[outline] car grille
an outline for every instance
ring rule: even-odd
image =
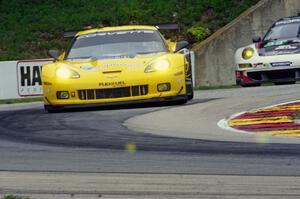
[[[78,90],[78,95],[80,100],[87,100],[102,99],[119,98],[135,96],[140,96],[147,95],[148,93],[148,85],[138,85],[140,86],[135,86],[118,88],[100,89],[92,89]]]

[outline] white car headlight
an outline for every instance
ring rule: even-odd
[[[146,67],[144,72],[147,73],[159,71],[167,71],[169,69],[170,65],[169,61],[164,59],[163,60],[159,60],[153,63]]]
[[[75,71],[66,67],[61,67],[57,69],[56,72],[56,76],[63,79],[72,78],[70,79],[75,79],[80,77],[80,75]]]
[[[249,59],[253,57],[254,53],[254,49],[252,48],[247,48],[243,50],[242,55],[243,59]]]

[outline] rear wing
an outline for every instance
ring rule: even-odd
[[[159,30],[178,30],[179,28],[179,24],[177,23],[163,23],[159,24],[151,24],[154,26]]]
[[[64,32],[63,35],[64,38],[71,38],[75,37],[76,34],[80,31],[82,30],[77,29],[79,30],[69,30]]]
[[[81,29],[79,29],[69,30],[64,32],[63,35],[64,38],[71,38],[75,37],[78,32],[91,29],[94,27],[88,26],[85,27]]]

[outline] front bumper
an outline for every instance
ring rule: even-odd
[[[237,70],[236,73],[236,81],[237,85],[248,85],[253,84],[270,83],[290,82],[299,81],[300,79],[300,67],[294,68],[296,67],[290,67],[288,68],[269,69],[265,69],[245,70]]]
[[[71,108],[69,109],[78,108],[86,108],[105,107],[109,106],[128,105],[133,105],[150,103],[169,102],[178,102],[176,101],[182,102],[186,102],[187,100],[187,96],[185,95],[177,95],[179,96],[167,97],[155,98],[140,100],[123,101],[119,102],[100,103],[84,104],[70,104],[57,106],[49,105],[45,105],[46,108],[51,110],[51,109],[55,110],[66,109]]]
[[[175,76],[172,74],[165,74],[167,75],[149,78],[125,80],[123,85],[111,85],[108,83],[104,85],[103,84],[99,85],[99,81],[94,81],[84,82],[78,79],[74,80],[51,82],[51,85],[43,85],[44,95],[44,104],[57,107],[83,107],[93,105],[97,106],[106,104],[109,105],[134,103],[171,100],[176,99],[180,100],[182,96],[186,96],[185,77],[183,73],[181,76]],[[69,99],[58,99],[57,92],[66,90],[69,94]],[[163,83],[167,83],[170,84],[170,89],[166,91],[160,92],[158,90],[158,85]],[[120,80],[109,80],[112,82],[120,82]]]

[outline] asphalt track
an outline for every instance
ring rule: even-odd
[[[131,198],[152,193],[153,198],[180,198],[184,196],[190,198],[215,198],[221,196],[221,198],[254,198],[262,196],[273,198],[300,198],[299,178],[300,174],[300,150],[299,139],[263,137],[232,132],[221,129],[216,125],[219,120],[235,113],[270,105],[300,99],[299,91],[300,85],[289,85],[285,86],[274,86],[220,90],[197,91],[195,99],[184,106],[159,106],[151,104],[146,107],[139,106],[76,110],[55,114],[44,113],[41,103],[22,105],[0,106],[0,195],[9,193],[38,194],[68,194],[74,192],[68,191],[63,191],[61,187],[53,190],[26,188],[17,185],[16,181],[9,187],[4,187],[5,182],[15,178],[9,176],[19,174],[21,178],[16,178],[20,181],[36,174],[45,173],[62,176],[69,173],[73,175],[82,175],[82,179],[88,179],[88,174],[103,177],[103,175],[116,175],[120,177],[120,182],[130,175],[145,176],[149,175],[156,176],[158,181],[162,178],[174,181],[174,176],[184,177],[189,176],[192,180],[176,184],[178,189],[195,185],[198,191],[187,192],[183,191],[176,192],[174,188],[166,192],[160,191],[152,192],[144,187],[129,193],[121,190],[106,189],[99,192],[81,192],[79,187],[77,194],[101,194],[105,193],[110,196],[127,196]],[[223,175],[229,178],[235,177],[243,179],[256,178],[240,187],[236,187],[240,192],[225,192],[229,186],[239,186],[230,184],[233,179],[221,179]],[[216,180],[205,185],[217,187],[214,191],[207,193],[196,181],[208,182],[207,176]],[[255,181],[259,190],[247,193],[250,189],[255,190]],[[278,192],[278,187],[285,188],[286,192]],[[266,183],[260,184],[269,178],[273,178]],[[284,185],[279,183],[285,177]],[[273,183],[277,184],[271,189]],[[158,183],[154,179],[153,184]],[[32,187],[36,186],[33,181]]]

